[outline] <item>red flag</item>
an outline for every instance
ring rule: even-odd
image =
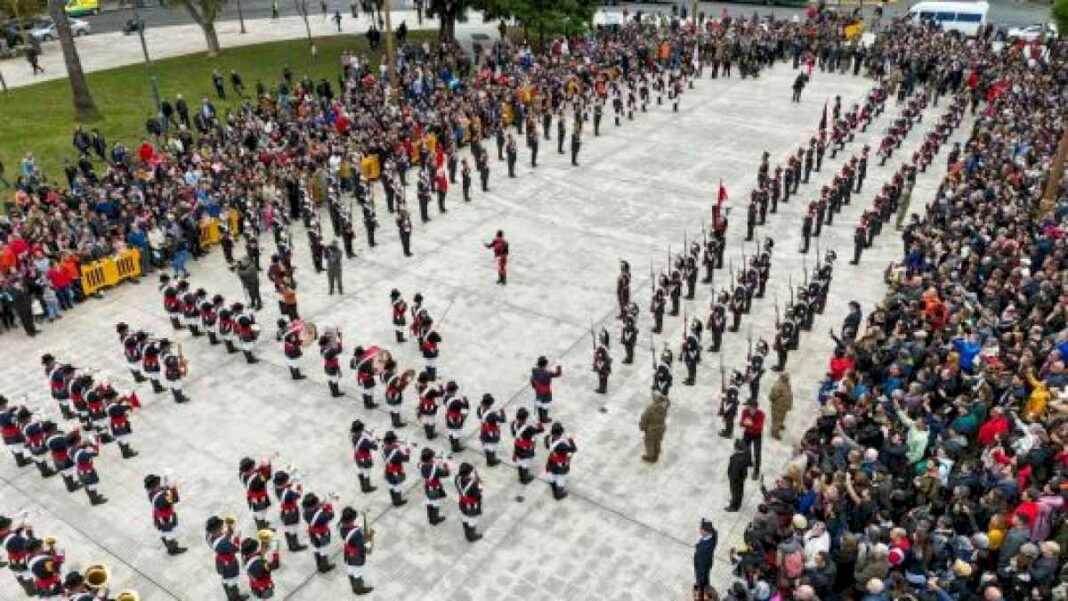
[[[141,408],[141,403],[138,396],[137,396],[136,392],[132,392],[127,396],[127,401],[131,408],[135,410]]]
[[[723,203],[728,200],[728,194],[727,190],[723,184],[722,179],[720,179],[718,192],[717,199],[717,209],[721,208]]]
[[[824,105],[821,119],[819,125],[819,129],[821,132],[826,130],[827,126],[827,103],[826,100]]]

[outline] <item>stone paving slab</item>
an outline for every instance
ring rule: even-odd
[[[648,263],[662,267],[668,247],[700,235],[722,176],[735,206],[743,207],[763,149],[780,160],[814,131],[825,100],[839,93],[847,105],[870,89],[865,79],[817,73],[799,106],[787,102],[793,71],[781,64],[757,80],[702,80],[684,98],[680,114],[661,106],[618,129],[606,118],[600,139],[587,133],[578,169],[545,141],[537,170],[523,163],[517,179],[507,179],[503,163],[492,162],[491,191],[463,204],[458,189],[449,192],[449,212],[415,228],[412,259],[405,259],[382,207],[380,245],[345,263],[345,296],[327,296],[325,276],[313,274],[302,227],[294,226],[301,312],[321,326],[341,327],[349,354],[355,342],[390,347],[402,367],[421,365],[414,345],[393,343],[387,291],[422,292],[444,338],[439,375],[456,379],[473,400],[488,391],[508,404],[509,416],[532,400],[527,380],[531,364],[541,353],[563,366],[554,413],[574,433],[579,449],[569,482],[571,497],[557,504],[542,480],[523,487],[507,465],[486,469],[481,455],[468,450],[453,460],[475,462],[485,484],[484,540],[472,546],[463,540],[451,485],[445,523],[433,529],[426,524],[419,481],[410,474],[409,505],[392,509],[377,465],[373,478],[381,490],[368,496],[358,493],[346,434],[349,420],[359,416],[379,435],[389,428],[386,412],[363,410],[347,368],[342,399],[330,399],[317,355],[305,354],[306,382],[291,382],[273,334],[277,300],[264,284],[262,363],[253,367],[198,338],[170,331],[154,281],[120,288],[75,310],[34,340],[9,335],[0,340],[6,360],[0,370],[0,391],[44,408],[52,405],[37,358],[44,352],[110,373],[121,386],[132,386],[113,327],[118,320],[180,341],[192,362],[185,406],[138,386],[146,407],[134,416],[136,459],[123,462],[110,447],[97,462],[108,504],[90,509],[84,493],[65,494],[60,483],[0,461],[0,513],[32,509],[39,533],[54,533],[72,557],[72,569],[100,560],[112,569],[115,588],[134,587],[147,599],[209,599],[223,596],[200,527],[209,514],[235,514],[246,533],[253,531],[235,469],[239,457],[278,454],[275,464],[299,466],[309,490],[333,493],[372,517],[380,542],[367,567],[374,599],[686,599],[698,517],[710,517],[721,530],[721,543],[714,575],[721,586],[728,582],[727,550],[738,541],[761,496],[751,482],[740,514],[726,514],[725,467],[731,444],[717,436],[718,357],[706,355],[694,387],[675,386],[662,459],[655,467],[642,463],[637,417],[649,398]],[[784,442],[765,440],[764,465],[774,475],[814,416],[814,393],[833,346],[825,331],[840,324],[848,300],[861,300],[866,312],[883,295],[882,268],[900,253],[900,241],[888,228],[858,266],[848,266],[852,232],[863,207],[917,144],[940,109],[932,109],[886,168],[872,162],[865,188],[822,235],[820,246],[839,253],[828,309],[789,360],[796,398]],[[877,123],[848,147],[757,233],[777,240],[768,296],[755,302],[740,334],[726,335],[722,356],[728,371],[745,361],[745,331],[771,339],[775,296],[785,303],[787,273],[799,284],[802,266],[814,263],[797,255],[802,211],[808,200],[854,150],[877,139],[898,110],[891,105]],[[619,346],[607,396],[593,394],[589,327],[606,325],[616,341],[614,282],[620,257],[635,266],[634,298],[643,307],[635,365],[623,366]],[[182,483],[181,538],[191,552],[168,559],[154,534],[141,483],[144,474],[169,468]],[[349,595],[343,573],[317,576],[309,553],[286,556],[276,579],[279,599],[343,599]],[[217,252],[193,265],[191,283],[238,300],[243,292]],[[501,227],[511,242],[509,285],[497,287],[490,252],[481,246]],[[944,155],[917,182],[913,203],[926,202],[944,170]],[[745,217],[735,212],[729,234],[729,256],[740,257]],[[665,318],[665,333],[653,343],[679,345],[682,318]],[[703,284],[686,311],[704,316],[711,289]],[[400,437],[423,445],[422,432],[409,425]],[[415,401],[407,394],[404,417],[411,421]],[[429,446],[444,454],[448,444],[440,437]],[[470,421],[465,433],[473,442],[477,426]]]

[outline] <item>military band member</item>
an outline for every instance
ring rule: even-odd
[[[492,395],[485,393],[482,398],[477,413],[480,423],[480,433],[479,437],[488,466],[493,467],[501,462],[496,455],[500,438],[500,426],[506,422],[506,414],[504,408],[498,408],[494,407],[495,400]]]
[[[300,543],[298,531],[301,519],[300,510],[300,503],[303,490],[302,484],[287,472],[280,470],[273,474],[272,479],[275,495],[280,507],[280,518],[289,552],[299,552],[304,550],[308,547]]]
[[[744,379],[742,374],[738,371],[734,369],[728,384],[722,388],[720,403],[719,414],[723,419],[724,423],[724,427],[719,433],[720,436],[728,439],[732,437],[734,423],[738,410],[740,402],[739,395],[739,389]]]
[[[210,300],[206,298],[202,299],[199,304],[199,313],[201,326],[206,334],[211,345],[215,345],[219,344],[218,329],[218,311],[222,306],[224,302],[224,298],[220,295],[216,294]]]
[[[354,420],[350,427],[350,439],[353,450],[357,474],[360,485],[361,492],[366,493],[374,492],[378,488],[371,485],[370,476],[373,465],[373,452],[379,448],[378,444],[366,429],[363,423],[359,420]]]
[[[248,457],[243,457],[239,463],[239,479],[244,487],[247,505],[253,514],[257,530],[265,529],[270,527],[270,521],[266,515],[271,503],[268,493],[268,487],[272,474],[272,467],[270,461],[265,459],[258,463]]]
[[[507,136],[506,146],[506,150],[508,173],[509,178],[515,178],[516,176],[515,170],[517,159],[517,146],[514,138],[510,132]]]
[[[379,406],[374,400],[374,394],[376,383],[374,369],[374,355],[368,352],[361,346],[356,346],[354,350],[352,358],[350,361],[350,368],[356,373],[357,383],[361,390],[362,398],[364,407],[368,409],[373,409]]]
[[[396,363],[390,358],[386,364],[381,376],[385,383],[385,400],[386,408],[390,415],[392,427],[397,428],[403,427],[407,424],[401,420],[401,407],[403,400],[403,393],[406,384],[403,375],[396,374]]]
[[[186,403],[189,399],[183,394],[183,382],[186,372],[186,366],[185,359],[175,352],[171,344],[167,339],[160,340],[161,360],[167,387],[171,390],[175,403]]]
[[[219,326],[218,324],[219,335],[228,353],[231,354],[238,352],[234,343],[236,339],[235,328],[236,327],[235,316],[231,308],[222,305],[218,311]]]
[[[606,346],[599,344],[594,351],[592,370],[597,374],[598,385],[595,391],[600,394],[605,394],[607,391],[608,379],[612,369],[611,367],[612,361]]]
[[[403,484],[406,478],[404,466],[410,459],[410,450],[400,444],[395,433],[391,430],[384,435],[382,451],[384,466],[385,480],[389,488],[391,501],[394,506],[402,506],[408,502],[403,497]]]
[[[507,281],[507,263],[509,251],[509,244],[504,237],[503,230],[498,230],[493,240],[489,243],[485,244],[485,247],[492,249],[497,265],[498,279],[496,283],[502,285],[506,285]]]
[[[50,354],[46,354],[41,357],[41,361],[48,379],[51,396],[58,403],[62,418],[68,420],[73,419],[75,415],[71,408],[69,396],[69,381],[74,372],[74,368],[69,365],[60,363]]]
[[[306,379],[305,375],[301,373],[300,366],[300,360],[303,355],[301,335],[301,330],[294,321],[288,321],[284,318],[280,318],[277,323],[279,330],[278,335],[281,339],[283,343],[283,350],[287,367],[293,380],[297,380]]]
[[[185,282],[173,283],[170,276],[166,274],[161,274],[160,279],[160,288],[162,292],[164,309],[167,314],[174,329],[177,330],[182,329],[181,317],[182,313],[182,308],[180,296],[182,291],[179,286]]]
[[[173,556],[186,552],[186,548],[180,546],[176,538],[178,522],[175,506],[179,501],[178,489],[155,474],[149,474],[144,479],[144,485],[152,510],[153,522],[169,555]]]
[[[458,385],[455,381],[449,381],[446,385],[442,404],[445,410],[446,426],[451,449],[453,453],[461,452],[464,448],[462,441],[462,431],[465,421],[470,409],[470,405],[467,397],[460,393]]]
[[[530,471],[532,461],[535,456],[535,438],[540,428],[528,422],[529,414],[526,408],[521,407],[517,411],[515,420],[511,423],[510,428],[514,440],[513,453],[512,457],[518,469],[518,476],[520,484],[526,484],[535,479]]]
[[[227,601],[245,601],[248,597],[240,592],[238,581],[240,567],[237,557],[239,550],[240,538],[234,531],[234,523],[212,516],[206,522],[206,542],[215,554],[215,563],[216,571],[222,579],[223,586],[227,596]]]
[[[202,288],[195,291],[185,290],[181,297],[181,301],[182,321],[184,326],[188,328],[190,332],[195,338],[204,335],[200,330],[200,316],[199,303],[202,298],[206,297],[206,291]]]
[[[339,536],[343,546],[343,554],[347,575],[354,595],[363,595],[373,591],[373,587],[365,586],[363,578],[363,569],[366,563],[367,556],[371,550],[371,541],[367,532],[366,534],[357,522],[359,515],[353,507],[344,507],[341,512],[338,527]]]
[[[28,415],[28,410],[22,406],[12,406],[6,397],[0,394],[0,433],[7,448],[12,454],[17,467],[21,468],[29,465],[34,461],[30,458],[30,454],[26,447],[26,438],[20,426],[19,414],[25,410]]]
[[[667,289],[669,298],[671,303],[671,308],[669,312],[670,317],[679,315],[682,290],[682,276],[680,271],[677,269],[671,272],[671,277],[668,283]]]
[[[129,326],[125,323],[119,323],[116,327],[128,366],[128,368],[135,382],[141,383],[146,380],[142,372],[142,346],[147,336],[143,331],[131,332]]]
[[[450,476],[448,464],[436,458],[433,449],[425,448],[421,451],[419,471],[424,480],[424,487],[427,515],[430,525],[434,526],[446,520],[441,515],[441,509],[442,503],[447,496],[441,479]]]
[[[265,557],[266,550],[261,548],[260,542],[253,538],[245,538],[240,547],[246,574],[249,581],[250,590],[253,597],[257,599],[268,599],[274,597],[274,584],[271,574],[271,564]]]
[[[569,472],[572,455],[577,452],[577,447],[571,437],[565,436],[563,425],[559,422],[555,422],[552,426],[550,434],[545,437],[544,442],[549,454],[547,459],[546,470],[547,475],[555,500],[561,500],[568,495],[566,488],[566,477]]]
[[[458,502],[466,540],[473,543],[483,537],[478,531],[478,524],[482,509],[481,503],[482,497],[481,483],[471,463],[464,462],[460,466],[454,482],[459,496]]]
[[[55,423],[46,420],[43,425],[46,437],[46,444],[56,472],[60,473],[68,492],[74,492],[81,488],[75,476],[75,465],[71,455],[72,442],[68,434],[58,429]]]
[[[540,356],[531,372],[530,382],[535,394],[535,403],[538,413],[538,424],[550,423],[549,411],[553,399],[552,390],[552,379],[562,376],[562,367],[557,365],[554,370],[548,370],[548,358]]]
[[[748,383],[750,391],[749,400],[757,400],[759,396],[760,382],[765,371],[764,366],[765,359],[769,349],[766,341],[760,338],[756,345],[756,352],[751,354],[748,358],[748,364],[746,370],[745,379]]]
[[[422,327],[422,334],[420,337],[420,351],[424,360],[424,371],[429,381],[435,381],[437,373],[436,370],[436,364],[439,354],[438,346],[442,341],[442,337],[433,326],[433,321],[424,309],[420,314],[420,323]]]
[[[63,588],[65,595],[64,599],[67,601],[107,601],[107,589],[90,589],[86,582],[85,578],[80,572],[70,572],[63,578]]]
[[[327,378],[328,384],[332,397],[336,398],[345,395],[340,390],[339,384],[341,375],[340,366],[340,357],[343,351],[340,331],[321,335],[318,342],[320,349],[320,354],[324,362],[324,372]]]
[[[306,524],[317,567],[318,573],[325,573],[331,571],[335,566],[329,562],[328,549],[331,539],[329,526],[334,517],[334,510],[332,504],[323,502],[313,493],[308,492],[304,496],[301,503],[303,520]]]
[[[13,573],[17,581],[29,598],[36,595],[36,586],[33,574],[28,568],[27,563],[29,556],[27,548],[31,540],[35,538],[31,526],[26,523],[24,519],[17,523],[13,523],[11,519],[5,516],[0,516],[0,550],[5,551],[8,562],[8,566]]]
[[[400,240],[402,245],[402,249],[405,257],[410,257],[412,254],[410,249],[411,233],[413,229],[409,212],[402,208],[397,211],[396,223]]]
[[[432,440],[437,437],[435,431],[436,425],[436,417],[439,407],[439,401],[443,393],[439,385],[431,385],[425,373],[417,376],[416,390],[419,400],[416,413],[418,422],[422,425],[425,434],[428,440]]]
[[[238,341],[238,345],[245,357],[247,363],[252,364],[258,363],[260,360],[253,355],[254,346],[259,334],[258,327],[256,326],[255,317],[251,312],[245,312],[242,303],[233,303],[231,310],[235,317],[235,331]]]
[[[48,452],[47,439],[49,435],[46,423],[52,423],[40,418],[35,418],[27,408],[21,407],[17,414],[18,423],[25,441],[24,445],[42,477],[47,478],[54,476],[57,472],[48,465],[46,459]]]
[[[36,596],[45,599],[57,599],[62,594],[61,573],[62,566],[65,561],[65,556],[56,550],[53,545],[46,547],[37,538],[30,538],[26,543],[25,547],[28,558],[26,564],[29,571],[33,576]]]
[[[100,480],[93,461],[99,454],[100,442],[88,435],[84,438],[78,437],[72,455],[78,479],[90,500],[92,506],[100,505],[106,503],[107,499],[96,490]],[[74,432],[72,437],[78,433]]]

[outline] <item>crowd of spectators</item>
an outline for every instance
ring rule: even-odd
[[[806,431],[784,473],[762,489],[764,499],[744,536],[744,544],[731,552],[736,579],[719,590],[731,600],[812,599],[983,601],[1068,598],[1068,521],[1068,373],[1068,301],[1064,281],[1068,260],[1068,199],[1062,186],[1050,206],[1042,201],[1051,163],[1063,134],[1068,106],[1068,42],[1052,40],[1002,46],[982,37],[959,44],[952,36],[897,24],[884,40],[894,63],[935,60],[968,68],[986,91],[964,150],[951,156],[948,174],[922,214],[903,229],[904,256],[887,269],[888,296],[868,312],[862,333],[836,350],[833,370],[820,390],[817,421]]]

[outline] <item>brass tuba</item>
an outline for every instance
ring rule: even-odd
[[[106,566],[99,564],[93,564],[85,568],[84,577],[86,586],[93,590],[98,590],[106,588],[110,578],[110,573]]]
[[[272,544],[274,537],[274,531],[270,529],[264,529],[258,530],[256,536],[261,546],[261,551],[266,551]]]
[[[314,323],[308,322],[303,322],[299,335],[300,343],[302,347],[308,347],[317,343],[319,336],[318,329]]]
[[[132,590],[124,590],[116,597],[115,601],[141,601],[138,593]]]

